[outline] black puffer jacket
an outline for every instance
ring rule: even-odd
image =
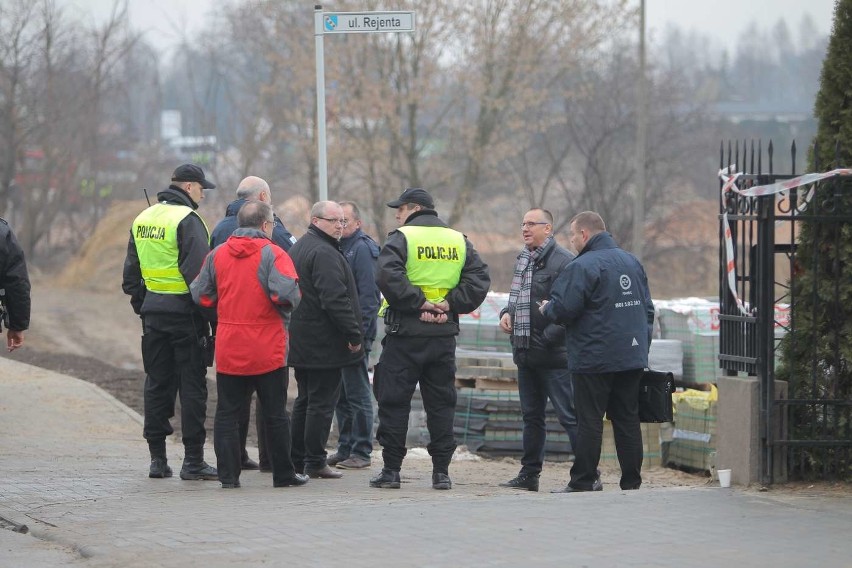
[[[516,365],[537,368],[565,368],[567,364],[567,350],[565,342],[565,330],[563,326],[553,323],[540,313],[536,303],[550,299],[551,285],[568,263],[574,259],[574,255],[552,239],[533,268],[533,282],[531,290],[531,324],[529,348],[515,348],[513,342],[513,358]],[[508,306],[501,311],[501,316],[508,312],[514,319],[513,307]]]
[[[8,310],[9,322],[9,328],[14,331],[23,331],[28,329],[30,321],[31,304],[30,289],[30,282],[23,252],[13,232],[4,219],[0,218],[0,289],[5,289],[5,297],[4,302]]]
[[[299,277],[299,285],[302,295],[300,306],[293,312],[289,330],[291,339],[288,364],[293,367],[324,369],[337,368],[357,364],[364,356],[363,348],[355,354],[349,351],[347,344],[363,345],[361,313],[354,276],[335,239],[311,224],[305,235],[297,241],[289,251]]]

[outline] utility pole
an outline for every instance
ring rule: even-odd
[[[640,0],[639,59],[639,76],[637,84],[635,166],[635,184],[632,252],[638,259],[642,259],[644,246],[645,206],[646,170],[646,154],[648,111],[646,80],[645,16],[645,0]]]

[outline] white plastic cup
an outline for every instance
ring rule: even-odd
[[[731,483],[731,469],[718,469],[717,473],[720,485],[720,487],[725,488],[730,487]]]

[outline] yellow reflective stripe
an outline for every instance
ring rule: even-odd
[[[167,268],[161,269],[147,268],[149,269],[143,268],[142,271],[142,275],[145,279],[161,277],[183,277],[178,268]]]
[[[444,300],[446,295],[451,289],[446,288],[442,288],[428,287],[422,286],[420,287],[424,294],[427,300],[435,303],[440,302]]]
[[[146,281],[146,288],[153,292],[179,292],[184,293],[188,291],[188,289],[185,283],[171,282],[152,282]]]

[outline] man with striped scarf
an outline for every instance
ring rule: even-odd
[[[560,423],[568,434],[572,452],[576,444],[577,425],[571,376],[567,369],[567,357],[564,327],[552,323],[541,314],[537,308],[542,301],[548,299],[552,283],[574,256],[567,250],[556,243],[553,237],[553,216],[548,210],[533,208],[524,215],[521,230],[525,246],[517,257],[508,305],[501,311],[500,328],[511,337],[514,361],[518,368],[518,385],[524,424],[522,468],[518,476],[500,486],[533,491],[537,491],[545,453],[546,431],[545,409],[549,398]]]

